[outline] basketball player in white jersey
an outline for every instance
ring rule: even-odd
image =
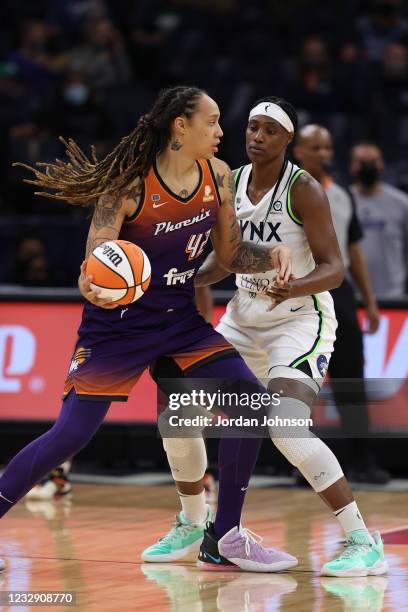
[[[250,112],[246,136],[246,150],[251,163],[235,171],[236,193],[236,214],[240,223],[243,239],[262,245],[271,245],[283,242],[293,249],[293,277],[284,286],[276,284],[274,273],[236,274],[237,289],[217,329],[236,348],[259,379],[269,379],[269,391],[281,393],[281,404],[273,410],[273,416],[308,418],[324,378],[333,348],[337,324],[332,299],[328,290],[338,286],[343,278],[343,264],[331,218],[329,204],[324,191],[317,181],[286,158],[286,148],[293,138],[297,125],[297,116],[292,106],[283,100],[270,97],[258,101]],[[336,576],[362,576],[385,573],[387,569],[381,537],[378,532],[369,534],[339,463],[330,449],[306,427],[293,429],[276,426],[269,428],[271,439],[292,465],[298,468],[305,478],[332,510],[346,535],[345,550],[339,557],[323,565],[322,574]],[[213,251],[198,272],[197,284],[206,285],[217,282],[229,274],[218,264]],[[208,549],[215,538],[210,525],[204,535],[202,550]],[[222,552],[222,539],[218,548]]]

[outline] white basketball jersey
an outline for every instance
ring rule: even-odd
[[[280,181],[277,190],[275,185],[266,193],[258,204],[253,205],[247,194],[247,188],[252,169],[252,164],[247,165],[235,174],[239,177],[235,202],[237,219],[240,225],[243,240],[264,246],[273,247],[282,242],[293,250],[293,273],[295,277],[303,277],[312,271],[315,267],[315,263],[302,223],[296,216],[292,209],[290,191],[293,184],[304,171],[288,160],[284,174]],[[264,273],[236,274],[236,284],[239,289],[254,294],[261,293],[271,285],[276,275],[275,271],[269,271]]]

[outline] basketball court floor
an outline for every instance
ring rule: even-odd
[[[386,541],[386,552],[390,568],[389,575],[367,578],[327,578],[319,576],[320,566],[341,548],[342,533],[321,500],[308,489],[268,488],[249,490],[243,519],[246,526],[264,537],[264,543],[285,549],[299,558],[299,565],[289,572],[270,574],[234,572],[205,572],[196,568],[194,558],[175,564],[146,564],[140,561],[141,550],[168,530],[178,502],[173,486],[140,486],[75,484],[72,497],[50,502],[21,502],[0,522],[0,556],[7,561],[7,570],[0,575],[0,591],[75,592],[77,610],[114,611],[140,610],[194,612],[251,612],[289,610],[308,612],[369,610],[408,611],[408,492],[356,492],[357,501],[371,529],[380,529]],[[31,610],[30,605],[15,607],[2,606],[1,610]],[[63,609],[50,604],[47,609]]]

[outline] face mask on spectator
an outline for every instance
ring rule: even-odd
[[[63,94],[64,98],[67,102],[77,106],[84,104],[88,100],[89,94],[89,90],[87,86],[78,82],[77,84],[72,84],[65,87]]]
[[[330,175],[334,174],[335,170],[335,165],[334,161],[330,160],[326,160],[321,163],[321,164],[324,170]]]
[[[370,162],[363,162],[360,167],[356,174],[356,179],[364,185],[364,186],[369,187],[373,186],[379,180],[380,176],[380,171],[374,163]]]

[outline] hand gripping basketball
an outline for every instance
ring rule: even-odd
[[[78,286],[81,293],[86,299],[95,305],[108,309],[112,309],[117,308],[119,304],[112,302],[111,298],[99,298],[98,296],[102,290],[98,289],[92,289],[90,286],[93,279],[92,275],[86,275],[86,261],[83,261],[80,267],[80,275],[78,281]]]
[[[151,279],[151,265],[146,253],[137,245],[131,242],[123,240],[110,240],[99,245],[93,250],[86,262],[84,273],[85,278],[80,278],[84,291],[84,296],[94,304],[107,308],[111,308],[115,305],[124,305],[132,303],[141,298],[148,289]]]

